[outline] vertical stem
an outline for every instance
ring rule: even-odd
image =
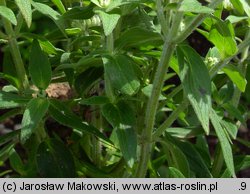
[[[16,70],[18,78],[21,83],[21,90],[27,89],[29,86],[29,85],[25,69],[24,65],[19,49],[17,41],[15,36],[16,36],[11,23],[7,20],[4,18],[2,18],[4,26],[4,28],[9,37],[9,43],[11,55],[12,55]],[[0,0],[0,5],[2,5],[6,6],[6,4],[5,0]]]
[[[152,131],[154,127],[155,119],[155,117],[158,105],[158,101],[164,81],[165,74],[168,68],[171,57],[175,47],[175,44],[165,41],[163,51],[158,68],[157,69],[155,77],[153,83],[153,87],[152,94],[147,105],[146,112],[145,123],[145,127],[143,131],[142,132],[141,139],[142,141],[140,147],[140,154],[139,163],[136,172],[136,177],[145,177],[146,171],[147,171],[148,163],[149,160],[151,155],[152,141]]]

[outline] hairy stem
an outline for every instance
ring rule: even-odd
[[[22,91],[28,88],[29,86],[29,85],[25,69],[23,61],[21,56],[16,38],[16,36],[11,23],[6,19],[4,18],[2,18],[5,30],[8,35],[10,51],[14,62],[18,78],[21,83],[21,87],[20,90]],[[5,7],[6,3],[5,0],[0,0],[0,5],[4,5]]]

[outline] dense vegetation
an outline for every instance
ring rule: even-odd
[[[4,123],[8,119],[21,118],[21,127],[7,133],[0,129],[0,177],[235,177],[237,173],[250,167],[250,156],[242,150],[250,147],[249,141],[240,138],[238,134],[243,129],[247,130],[247,122],[250,116],[249,108],[250,102],[250,86],[247,82],[250,78],[249,56],[250,36],[250,0],[213,0],[207,1],[187,0],[40,0],[0,0],[0,44],[2,53],[0,79],[3,80],[0,92],[0,122]],[[189,40],[193,32],[203,38],[197,41],[194,35],[192,45]],[[205,47],[198,45],[201,40],[205,42]]]

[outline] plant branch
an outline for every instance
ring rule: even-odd
[[[178,118],[179,114],[187,108],[189,104],[189,101],[185,98],[181,104],[177,107],[178,108],[174,110],[163,124],[158,128],[156,130],[153,134],[153,140],[155,140],[164,133],[164,131],[172,125],[174,121]]]
[[[25,69],[23,61],[21,56],[16,38],[15,33],[13,29],[12,25],[7,19],[3,18],[2,18],[5,30],[8,35],[9,41],[10,51],[13,58],[18,78],[21,83],[21,88],[19,89],[23,90],[27,89],[29,86],[29,85]],[[2,5],[6,6],[6,4],[5,0],[0,0],[0,5]]]
[[[197,15],[193,20],[188,26],[186,29],[184,29],[180,35],[174,39],[174,42],[179,43],[183,41],[198,27],[208,15],[209,14],[205,14],[201,13],[202,14]],[[214,8],[219,4],[224,1],[222,0],[215,0],[209,4],[208,7],[213,8]]]

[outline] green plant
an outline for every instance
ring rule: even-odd
[[[245,107],[250,103],[249,75],[250,17],[250,4],[248,0],[213,0],[200,3],[196,0],[121,0],[109,1],[99,0],[69,1],[53,0],[49,1],[21,0],[10,1],[0,0],[0,34],[2,49],[4,55],[0,77],[8,82],[0,92],[0,109],[7,109],[0,117],[0,121],[18,115],[22,115],[21,129],[0,136],[0,165],[4,166],[0,176],[37,177],[233,177],[241,170],[249,168],[250,156],[240,152],[238,144],[250,147],[249,142],[237,137],[238,128],[245,125],[250,113]],[[187,38],[195,31],[202,35],[212,45],[207,52],[200,54],[190,46]],[[210,153],[207,137],[214,137],[219,141],[214,152]],[[177,82],[171,83],[171,78],[179,79],[181,83]],[[53,129],[50,124],[55,122],[57,130]],[[57,97],[64,92],[63,100]]]

